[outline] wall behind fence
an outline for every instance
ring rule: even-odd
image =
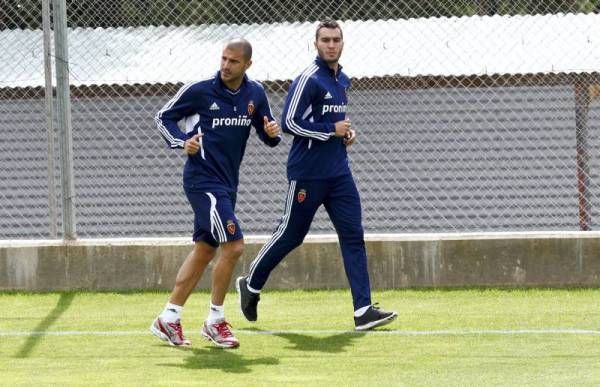
[[[314,22],[326,14],[342,21],[346,45],[341,62],[353,80],[348,114],[360,134],[349,155],[362,198],[366,232],[416,232],[574,230],[594,228],[598,217],[599,182],[600,104],[597,99],[600,82],[600,15],[594,2],[547,2],[543,3],[493,1],[429,2],[427,7],[408,1],[393,2],[379,1],[366,8],[362,2],[347,2],[341,6],[255,1],[240,7],[231,2],[167,1],[144,2],[140,1],[66,1],[67,8],[76,223],[78,237],[159,236],[189,236],[193,217],[181,189],[182,152],[168,149],[154,126],[153,115],[187,82],[201,79],[217,71],[222,43],[231,36],[246,36],[254,45],[254,63],[248,74],[265,83],[275,115],[279,116],[289,82],[313,59]],[[36,1],[21,1],[0,10],[0,239],[52,238],[51,226],[61,226],[59,147],[49,153],[41,4]],[[286,188],[285,163],[292,137],[285,136],[281,146],[270,150],[251,137],[242,169],[237,211],[246,234],[270,233],[282,212]],[[311,231],[317,233],[333,231],[323,210],[319,212]],[[57,217],[52,216],[49,180],[53,181]],[[48,179],[48,161],[55,161],[54,173]],[[49,34],[53,61],[55,43]],[[60,126],[52,130],[58,142]]]

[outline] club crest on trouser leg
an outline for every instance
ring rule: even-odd
[[[302,189],[298,192],[297,196],[297,200],[300,204],[301,203],[306,199],[307,193],[305,189]]]
[[[248,115],[250,116],[254,113],[255,109],[255,106],[253,100],[251,100],[248,102],[247,109]]]
[[[231,220],[228,220],[227,223],[226,227],[228,231],[231,235],[233,235],[235,234],[236,226],[235,222]]]

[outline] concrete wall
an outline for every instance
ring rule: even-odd
[[[600,286],[600,232],[557,232],[553,233],[505,233],[367,235],[370,274],[373,288],[484,286]],[[0,241],[0,290],[42,291],[79,289],[92,290],[146,289],[170,289],[173,285],[178,268],[193,246],[187,239],[106,239],[102,240],[54,241]],[[311,236],[306,239],[304,244],[289,255],[271,275],[266,287],[279,289],[300,288],[342,288],[348,286],[335,236]],[[266,241],[267,237],[248,237],[246,241],[246,249],[234,275],[245,272],[259,249]],[[207,289],[210,283],[209,268],[197,287]]]

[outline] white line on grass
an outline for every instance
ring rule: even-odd
[[[288,334],[303,335],[327,335],[354,334],[385,335],[410,336],[457,336],[480,335],[559,335],[563,334],[574,335],[600,335],[600,330],[577,329],[563,328],[548,328],[546,329],[468,329],[446,330],[409,331],[399,330],[384,330],[363,332],[343,330],[250,330],[243,329],[237,330],[234,332],[241,335],[284,335]],[[149,331],[33,331],[29,332],[9,331],[0,331],[0,337],[39,336],[125,336],[150,335]]]

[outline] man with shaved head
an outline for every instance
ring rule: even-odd
[[[171,148],[181,148],[187,156],[183,174],[183,187],[194,214],[194,247],[179,269],[171,295],[162,313],[155,319],[150,328],[154,335],[174,346],[190,346],[191,342],[184,336],[181,324],[181,314],[185,303],[201,278],[206,267],[215,257],[220,246],[220,253],[214,264],[212,274],[211,299],[208,316],[202,327],[202,336],[220,347],[231,348],[239,346],[239,342],[232,333],[224,314],[224,301],[234,268],[244,249],[243,234],[234,212],[241,163],[252,125],[262,141],[272,148],[280,142],[280,127],[274,120],[263,86],[247,77],[246,72],[252,63],[252,47],[246,39],[237,38],[226,41],[222,53],[220,70],[210,78],[183,86],[173,98],[156,114],[155,121],[161,134]],[[182,122],[186,132],[179,130],[178,122]]]
[[[235,50],[241,50],[245,59],[249,61],[252,56],[252,47],[250,43],[246,39],[240,38],[235,38],[230,40],[226,43],[225,48]]]

